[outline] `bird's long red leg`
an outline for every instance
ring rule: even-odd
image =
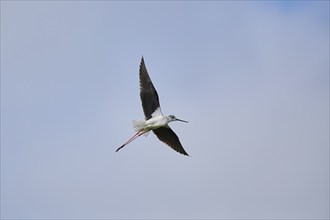
[[[141,130],[139,131],[135,134],[132,136],[134,137],[132,137],[126,142],[117,149],[116,152],[118,151],[125,146],[130,143],[134,140],[146,132],[142,130]]]

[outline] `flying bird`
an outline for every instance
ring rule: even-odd
[[[151,80],[145,65],[143,57],[142,57],[139,70],[140,86],[140,96],[145,117],[145,120],[139,121],[133,120],[133,126],[136,132],[131,138],[117,149],[116,152],[143,134],[146,135],[152,130],[159,140],[160,140],[169,146],[174,150],[184,155],[189,156],[182,146],[178,137],[174,132],[168,125],[170,122],[177,121],[188,123],[188,122],[177,118],[173,115],[166,116],[162,114],[160,106],[159,99],[157,92]]]

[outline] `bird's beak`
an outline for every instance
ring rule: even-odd
[[[176,121],[179,121],[187,123],[189,122],[184,120],[178,119],[176,119]]]

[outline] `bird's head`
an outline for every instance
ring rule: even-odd
[[[188,123],[188,121],[186,121],[176,118],[176,116],[172,115],[168,115],[170,116],[167,116],[168,121],[170,122],[175,121],[179,121],[183,122]]]

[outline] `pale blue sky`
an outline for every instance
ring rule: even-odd
[[[62,218],[117,219],[126,218],[198,218],[233,218],[312,219],[329,218],[329,1],[293,1],[289,3],[264,1],[178,1],[153,2],[149,1],[1,1],[1,219],[33,218]],[[174,123],[170,126],[178,135],[184,147],[191,157],[180,155],[161,142],[152,134],[140,138],[117,153],[116,149],[133,134],[131,120],[144,118],[139,97],[138,68],[142,54],[160,98],[163,113],[175,115],[191,123]]]

